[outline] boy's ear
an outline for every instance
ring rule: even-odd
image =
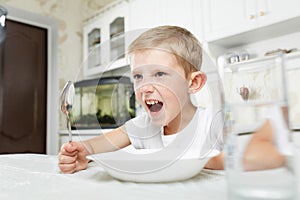
[[[207,78],[206,74],[200,71],[196,71],[191,74],[189,86],[190,93],[195,93],[197,92],[205,85]]]

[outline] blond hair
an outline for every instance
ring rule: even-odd
[[[148,30],[135,39],[128,48],[128,54],[129,56],[136,53],[151,49],[158,49],[166,51],[172,54],[176,57],[178,64],[182,66],[185,72],[187,78],[191,72],[197,71],[201,69],[202,57],[202,50],[201,46],[199,42],[192,33],[185,29],[177,26],[160,26]]]

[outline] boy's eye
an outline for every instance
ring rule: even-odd
[[[134,76],[133,74],[133,79],[136,80],[140,80],[144,77],[143,76],[139,74],[135,74]]]
[[[167,74],[164,72],[158,72],[154,75],[157,77],[161,77],[165,75]]]

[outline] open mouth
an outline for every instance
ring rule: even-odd
[[[162,109],[163,105],[163,102],[156,100],[146,100],[145,102],[148,108],[151,112],[158,112]]]

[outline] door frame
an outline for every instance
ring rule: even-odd
[[[42,28],[47,29],[47,64],[47,101],[46,116],[47,120],[46,127],[46,153],[49,154],[55,155],[58,153],[59,149],[58,143],[59,139],[59,134],[58,130],[59,124],[59,97],[58,74],[57,52],[58,50],[58,31],[57,20],[41,15],[33,13],[6,5],[2,5],[8,10],[7,19],[8,19]]]

